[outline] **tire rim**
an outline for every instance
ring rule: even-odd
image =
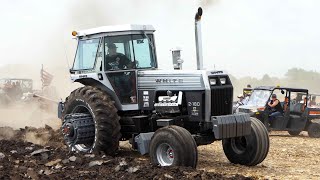
[[[157,147],[156,152],[157,159],[160,165],[163,166],[171,166],[173,164],[174,158],[174,151],[172,147],[168,144],[166,143],[162,143]]]
[[[234,151],[238,154],[241,154],[245,152],[247,145],[247,141],[245,137],[246,136],[241,136],[243,137],[239,137],[231,138],[231,146]]]
[[[83,152],[90,152],[92,149],[94,142],[94,140],[92,143],[88,144],[77,144],[73,145],[76,150]],[[73,110],[72,113],[83,113],[90,114],[92,116],[91,112],[89,110],[86,106],[80,105],[76,106]]]

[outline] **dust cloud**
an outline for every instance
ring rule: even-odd
[[[139,0],[108,1],[100,0],[70,0],[44,1],[32,0],[26,1],[20,0],[14,1],[4,0],[0,8],[0,20],[2,24],[0,31],[3,35],[0,44],[0,78],[31,78],[34,82],[34,89],[41,89],[40,73],[41,65],[54,76],[52,86],[57,93],[55,101],[63,100],[74,89],[82,85],[71,83],[69,73],[72,64],[76,46],[76,41],[72,39],[71,31],[109,25],[124,24],[152,24],[157,31],[155,32],[159,69],[172,69],[170,49],[177,46],[182,48],[182,57],[184,61],[183,69],[194,69],[196,62],[194,36],[194,14],[200,5],[204,10],[202,21],[204,64],[207,69],[224,69],[233,74],[236,96],[246,84],[259,85],[249,78],[244,79],[243,77],[261,77],[265,74],[270,73],[269,69],[273,68],[272,75],[282,77],[281,82],[286,82],[285,72],[288,68],[299,67],[314,70],[313,62],[318,62],[315,47],[319,45],[318,26],[313,27],[312,17],[318,17],[314,14],[317,10],[317,4],[301,3],[297,0],[290,3],[262,1],[258,3],[252,0],[246,1],[197,0],[193,1],[178,0],[174,1],[170,0],[155,1]],[[6,125],[18,128],[28,125],[39,127],[52,122],[45,119],[55,119],[56,113],[48,114],[44,113],[32,106],[25,105],[20,108],[13,108],[1,109],[0,126]],[[300,7],[299,18],[293,19],[296,7]],[[296,58],[309,60],[310,64],[302,62]],[[272,9],[275,15],[270,17],[268,9]],[[261,62],[265,62],[262,68],[247,68],[249,67],[261,67]],[[286,59],[290,59],[291,64],[286,64]],[[302,52],[307,48],[309,53]],[[272,66],[274,62],[278,66]],[[278,79],[272,82],[277,83]]]
[[[13,128],[9,127],[4,127],[0,126],[0,140],[9,140],[13,138],[17,133]]]
[[[25,128],[15,129],[13,128],[8,126],[0,127],[0,140],[10,140],[30,142],[34,144],[42,145],[44,146],[49,144],[53,144],[61,146],[63,145],[62,140],[61,134],[59,130],[55,130],[49,126],[47,124],[46,126],[39,128],[32,127],[28,126],[24,127]]]
[[[57,118],[57,114],[56,110],[46,111],[48,110],[41,109],[37,103],[30,104],[16,103],[9,106],[0,108],[1,119],[0,120],[0,127],[8,126],[13,128],[16,129],[23,128],[26,126],[30,126],[38,128],[43,127],[46,125],[48,125],[56,129],[60,127],[61,122],[62,121]]]
[[[64,99],[71,91],[80,84],[71,84],[67,73],[65,73],[63,68],[55,67],[44,67],[46,71],[50,73],[54,76],[53,80],[50,86],[45,88],[42,92],[42,85],[40,75],[41,64],[37,65],[38,66],[27,64],[11,64],[0,67],[0,78],[27,78],[33,80],[33,91],[45,93],[44,96],[50,99],[55,102],[48,101],[44,102],[48,107],[43,108],[41,106],[43,102],[40,102],[39,98],[33,98],[32,101],[24,102],[20,100],[12,102],[8,105],[1,105],[0,101],[0,115],[1,113],[0,122],[0,127],[8,126],[14,128],[14,129],[23,128],[26,126],[30,126],[39,128],[48,125],[56,129],[60,128],[61,120],[57,116],[57,102]]]
[[[26,132],[25,137],[25,141],[30,142],[34,144],[43,145],[47,144],[51,136],[48,132],[41,134],[40,134],[36,132]]]

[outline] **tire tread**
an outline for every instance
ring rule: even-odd
[[[65,105],[65,109],[63,112],[63,117],[68,114],[72,112],[72,107],[76,99],[82,99],[91,106],[92,112],[90,112],[94,114],[94,120],[96,124],[96,138],[95,145],[92,150],[98,152],[102,151],[109,155],[114,155],[118,149],[121,136],[120,130],[121,128],[119,121],[119,117],[117,113],[117,110],[114,105],[114,101],[103,91],[96,87],[89,86],[85,86],[77,89],[71,92],[69,96],[66,98]]]

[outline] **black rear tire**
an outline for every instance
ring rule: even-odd
[[[151,162],[155,164],[159,164],[162,166],[183,166],[196,168],[198,157],[197,146],[195,141],[190,132],[185,129],[181,127],[172,125],[158,129],[153,136],[150,143],[150,156]]]
[[[100,152],[102,151],[109,155],[114,155],[118,149],[119,145],[119,141],[121,137],[120,128],[119,117],[116,109],[112,100],[106,93],[99,89],[95,87],[90,86],[87,86],[76,89],[66,98],[64,109],[62,113],[63,119],[66,115],[75,114],[89,114],[94,124],[94,134],[92,139],[92,143],[85,144],[86,148],[79,148],[79,145],[66,142],[71,150],[86,152]],[[65,125],[63,121],[63,126]]]
[[[269,151],[269,145],[270,145],[268,132],[266,128],[263,123],[259,120],[255,118],[251,117],[251,134],[246,136],[232,138],[222,139],[223,149],[225,154],[229,161],[235,164],[238,164],[250,166],[254,166],[262,162],[266,157]]]
[[[297,136],[302,132],[300,131],[288,131],[289,134],[293,136]]]
[[[318,122],[313,122],[309,125],[308,130],[308,135],[311,137],[316,138],[320,138],[320,123]]]

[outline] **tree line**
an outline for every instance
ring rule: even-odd
[[[234,100],[236,100],[238,95],[242,92],[243,88],[247,86],[247,84],[250,84],[253,88],[259,86],[277,86],[277,85],[286,87],[299,88],[303,88],[308,89],[310,94],[311,93],[320,94],[320,73],[319,73],[315,71],[309,71],[299,68],[293,68],[288,70],[283,78],[273,77],[267,74],[265,74],[262,78],[248,77],[237,78],[234,76],[230,75],[230,77],[234,87]]]

